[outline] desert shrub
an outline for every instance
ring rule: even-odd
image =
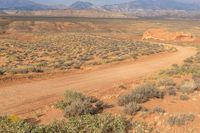
[[[162,98],[164,97],[164,93],[158,90],[154,85],[147,83],[142,85],[138,87],[137,87],[129,94],[121,96],[118,99],[118,104],[121,106],[125,105],[132,102],[141,103],[143,103],[147,101],[152,98]]]
[[[197,87],[195,83],[191,81],[183,81],[180,85],[179,90],[183,93],[188,93],[186,94],[192,93],[197,90]]]
[[[190,122],[194,121],[195,117],[193,114],[176,114],[171,116],[167,119],[169,120],[167,121],[170,126],[174,126],[175,125],[179,126],[187,124],[189,122]]]
[[[178,72],[174,69],[166,69],[168,70],[164,70],[160,71],[159,75],[165,75],[172,76],[178,74]]]
[[[175,91],[177,91],[176,87],[172,86],[168,86],[167,88],[166,86],[166,93],[171,96],[176,96],[177,92]]]
[[[180,95],[180,100],[185,100],[183,101],[189,100],[189,97],[186,95]]]
[[[78,117],[74,117],[70,118],[67,126],[70,127],[71,132],[73,133],[77,132],[81,132],[94,133],[94,132],[99,133],[127,133],[129,130],[131,125],[130,122],[125,119],[125,118],[117,116],[115,117],[110,116],[112,115],[106,114],[102,114],[100,115],[96,115],[90,116],[92,115],[86,115]]]
[[[166,112],[164,109],[158,106],[154,108],[153,108],[152,112],[157,113],[161,113],[162,114]]]
[[[160,72],[160,75],[174,76],[175,75],[182,74],[180,75],[191,73],[195,73],[199,70],[199,66],[193,64],[185,63],[185,64],[181,66],[177,66],[170,69],[164,70]]]
[[[29,133],[37,129],[36,128],[36,127],[22,120],[18,119],[14,119],[10,117],[5,116],[3,117],[0,116],[0,132],[3,133]],[[39,130],[39,127],[38,128]]]
[[[58,122],[51,123],[53,124],[43,126],[35,125],[29,123],[24,120],[14,120],[9,117],[5,116],[6,117],[0,117],[0,132],[3,133],[76,133],[81,132],[94,133],[128,133],[128,132],[131,128],[131,124],[129,121],[122,117],[118,116],[112,116],[109,114],[102,114],[100,115],[85,115],[77,117],[71,117],[67,120]]]
[[[52,35],[50,34],[46,34],[38,37],[40,38],[33,41],[26,40],[18,40],[17,38],[13,39],[9,38],[9,39],[5,38],[0,40],[2,54],[7,56],[9,62],[6,65],[6,69],[10,68],[17,69],[23,67],[27,67],[31,65],[39,67],[47,71],[49,70],[51,71],[55,69],[63,70],[74,69],[79,69],[83,66],[88,66],[88,62],[92,61],[96,61],[95,59],[101,63],[108,63],[120,61],[133,58],[136,59],[142,55],[146,55],[153,54],[169,50],[169,48],[162,45],[149,43],[147,42],[135,41],[115,39],[112,39],[105,36],[98,37],[94,35],[82,33],[66,33],[61,33]],[[99,63],[94,63],[94,65],[99,65]]]
[[[137,121],[133,122],[133,125],[134,133],[154,133],[155,132],[154,128],[155,129],[153,125],[145,122],[144,122]]]
[[[65,117],[76,116],[81,115],[92,114],[96,114],[102,112],[103,110],[106,106],[102,101],[97,100],[97,99],[92,97],[88,97],[84,95],[81,93],[73,91],[66,91],[64,97],[64,99],[60,101],[56,104],[57,107],[63,109]]]
[[[168,78],[161,78],[163,79],[159,79],[158,82],[158,86],[166,86],[164,87],[169,86],[175,86],[177,84],[172,80],[174,79]]]
[[[79,61],[78,63],[74,63],[73,66],[73,68],[78,69],[80,69],[82,65]]]
[[[194,60],[196,61],[194,62],[200,63],[200,53],[199,50],[195,56]]]
[[[29,67],[29,72],[40,73],[44,72],[45,71],[41,68],[37,67],[31,67],[30,69]]]
[[[186,59],[183,61],[186,63],[193,63],[193,57],[190,57]]]
[[[10,70],[11,73],[14,74],[26,74],[31,72],[36,73],[41,73],[45,71],[41,68],[39,67],[23,67],[21,68],[15,68]]]
[[[28,68],[14,68],[16,69],[12,69],[11,72],[13,74],[27,74],[29,72]]]
[[[197,89],[200,89],[200,72],[198,71],[197,73],[193,73],[192,76],[192,80],[193,78],[195,85],[196,83]]]
[[[75,101],[73,102],[69,105],[65,107],[64,112],[65,117],[75,116],[89,114],[93,115],[99,113],[103,111],[104,107],[103,108],[103,103],[99,102],[92,104],[91,102],[87,101]]]
[[[4,75],[5,71],[6,73],[5,69],[1,68],[0,69],[0,75]]]
[[[131,115],[135,115],[136,113],[142,109],[142,106],[141,106],[135,102],[132,102],[128,104],[124,106],[124,107],[123,111],[127,114]]]

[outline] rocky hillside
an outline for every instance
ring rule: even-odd
[[[3,10],[7,10],[5,9],[12,10],[41,10],[52,9],[51,7],[44,5],[33,2],[29,0],[0,0],[0,9]]]
[[[143,9],[144,10],[178,10],[191,11],[195,11],[200,10],[200,5],[196,4],[192,4],[180,2],[173,0],[137,0],[129,2],[125,3],[112,5],[106,5],[102,7],[103,9],[111,11],[132,12],[131,11],[139,10]]]
[[[73,3],[70,7],[70,8],[75,9],[79,9],[80,10],[92,8],[94,5],[92,3],[88,2],[76,1],[78,2]]]
[[[6,11],[6,13],[12,16],[14,15],[19,16],[52,16],[59,17],[57,16],[62,17],[90,17],[107,18],[123,18],[127,17],[127,16],[121,13],[117,13],[108,11],[104,11],[96,9],[77,10],[71,9],[67,9],[63,10],[46,10],[30,11]]]

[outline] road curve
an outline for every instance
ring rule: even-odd
[[[167,67],[169,67],[173,64],[178,64],[183,62],[187,57],[194,56],[196,52],[195,48],[187,47],[175,46],[178,51],[173,53],[165,54],[159,56],[151,57],[136,61],[137,62],[132,62],[120,65],[116,65],[109,67],[88,72],[76,73],[69,73],[69,75],[65,75],[50,79],[46,80],[34,81],[27,83],[23,83],[8,86],[4,87],[0,85],[0,115],[13,114],[21,114],[26,113],[31,111],[45,106],[53,102],[59,98],[64,92],[68,88],[75,88],[84,92],[89,93],[104,90],[109,87],[115,83],[124,81],[129,80],[133,80]]]

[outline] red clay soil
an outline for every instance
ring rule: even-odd
[[[178,51],[173,53],[163,54],[149,57],[139,60],[135,62],[131,62],[123,64],[113,65],[112,67],[108,67],[97,69],[92,70],[88,72],[72,73],[54,78],[44,80],[32,81],[27,83],[22,81],[17,84],[11,84],[7,86],[0,85],[0,115],[11,114],[24,114],[44,107],[54,102],[60,98],[67,89],[72,89],[80,91],[90,95],[102,95],[103,97],[107,97],[112,96],[112,90],[110,90],[114,84],[131,80],[136,80],[149,74],[151,74],[162,69],[169,67],[173,64],[178,64],[182,63],[182,61],[188,57],[195,55],[196,51],[194,48],[176,46]]]
[[[166,29],[148,29],[150,30],[145,31],[142,38],[144,40],[153,40],[168,41],[192,41],[194,40],[193,36],[189,33],[177,32],[171,32]]]

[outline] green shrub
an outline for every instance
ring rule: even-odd
[[[177,91],[176,87],[172,86],[168,86],[167,88],[166,86],[166,91],[168,95],[172,96],[176,96],[177,92],[175,91]]]
[[[190,81],[183,81],[180,85],[179,90],[183,93],[188,93],[186,94],[192,93],[197,90],[197,87],[194,82]]]
[[[37,127],[30,124],[22,120],[13,119],[10,117],[1,117],[0,115],[0,133],[30,133],[35,130],[40,131],[37,129],[41,128],[39,126]]]
[[[6,71],[2,68],[0,68],[0,75],[4,75],[4,74]]]
[[[195,84],[196,84],[198,91],[200,88],[200,72],[198,71],[197,73],[193,73],[192,75],[192,79],[193,79]]]
[[[118,99],[118,103],[121,107],[122,106],[132,102],[141,103],[147,102],[149,99],[154,98],[162,98],[164,97],[164,93],[158,90],[154,85],[147,83],[142,85],[138,87],[137,87],[129,94],[121,96]]]
[[[134,115],[143,108],[141,107],[143,106],[141,106],[135,102],[132,102],[130,103],[126,105],[125,105],[123,110],[126,114],[130,115]]]
[[[154,110],[151,110],[155,113],[162,113],[162,114],[166,112],[164,109],[158,106],[152,109]]]
[[[180,100],[185,100],[183,101],[189,100],[189,97],[186,95],[180,95]]]
[[[41,68],[37,67],[31,67],[33,68],[29,68],[29,72],[37,73],[41,73],[45,71]]]
[[[157,132],[153,129],[155,129],[153,125],[145,122],[136,121],[133,123],[134,133],[154,133],[155,131],[155,133]]]
[[[164,87],[171,86],[175,86],[177,84],[172,80],[174,79],[168,78],[161,78],[163,79],[159,79],[158,82],[158,86],[166,86]]]
[[[31,72],[36,73],[41,73],[45,71],[41,68],[39,67],[21,67],[23,68],[19,68],[11,69],[11,73],[14,74],[26,74]]]
[[[111,115],[107,114],[102,114],[100,115],[92,115],[94,116],[89,115],[85,115],[78,117],[74,117],[70,118],[67,124],[67,127],[69,127],[71,132],[72,133],[84,132],[91,133],[128,133],[129,130],[131,125],[129,121],[122,117],[112,117]]]
[[[128,133],[131,129],[131,123],[123,117],[117,116],[114,117],[109,114],[102,114],[100,115],[85,115],[77,117],[71,117],[67,120],[58,122],[51,123],[53,124],[43,126],[35,125],[29,123],[23,120],[14,120],[9,117],[0,117],[0,132],[3,133],[80,133],[78,132],[87,133]]]
[[[84,95],[81,93],[73,91],[66,91],[65,96],[64,94],[64,99],[60,101],[56,104],[57,107],[63,109],[65,117],[76,116],[80,115],[93,114],[91,115],[96,114],[102,112],[103,110],[107,105],[102,102],[102,101],[97,100],[97,99],[92,97],[88,97]]]
[[[190,57],[186,59],[183,61],[186,63],[193,63],[193,57]]]
[[[178,126],[184,125],[188,123],[189,122],[190,122],[194,121],[195,117],[193,114],[177,114],[170,116],[168,120],[168,124],[171,126],[177,125]]]
[[[16,69],[12,69],[11,72],[13,74],[25,74],[29,73],[29,72],[28,68],[14,68]]]

